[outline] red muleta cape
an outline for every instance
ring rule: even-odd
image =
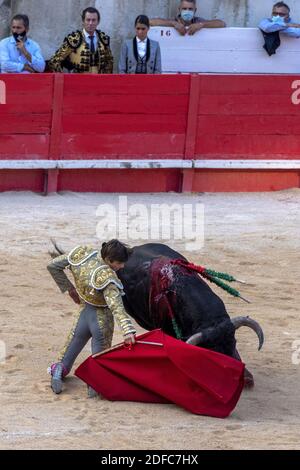
[[[75,375],[88,384],[105,398],[112,401],[131,401],[157,403],[174,403],[196,414],[223,418],[227,417],[236,406],[243,388],[244,364],[228,356],[185,343],[167,335],[160,330],[155,330],[136,337],[137,341],[159,343],[157,345],[138,343],[128,350],[122,344],[106,353],[90,357],[75,371]]]

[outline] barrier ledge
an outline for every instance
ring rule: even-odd
[[[193,169],[193,160],[14,160],[16,161],[8,160],[0,160],[0,169],[11,170],[30,170],[37,169],[50,170],[85,169],[105,169],[109,170],[116,169],[126,170],[131,169],[138,169],[142,170],[147,169]]]
[[[14,161],[10,160],[0,160],[0,169],[5,170],[36,170],[40,169],[47,170],[90,169],[105,169],[109,170],[116,169],[124,170],[133,169],[138,169],[142,170],[149,169],[182,169],[186,170],[193,169],[230,169],[271,170],[275,169],[280,170],[289,170],[300,169],[300,160],[252,160],[248,159],[242,160],[213,160],[208,160],[117,160],[18,160]]]
[[[198,160],[193,162],[195,169],[231,169],[236,170],[240,169],[245,170],[275,170],[289,170],[300,169],[300,160],[246,160],[231,160]]]

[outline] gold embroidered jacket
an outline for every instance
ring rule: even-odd
[[[62,292],[65,292],[74,287],[64,271],[68,267],[72,273],[77,291],[80,297],[83,301],[96,307],[108,307],[114,316],[124,335],[136,332],[125,310],[121,296],[124,295],[123,290],[123,286],[116,274],[101,258],[99,253],[91,247],[85,246],[80,246],[72,250],[69,255],[63,255],[56,258],[46,267]]]
[[[64,67],[76,73],[90,73],[109,74],[113,73],[113,58],[110,46],[110,38],[103,31],[96,30],[96,34],[98,39],[95,53],[92,53],[85,39],[83,32],[79,30],[68,35],[64,40],[62,45],[51,58],[48,63],[48,68],[54,72],[62,72]]]

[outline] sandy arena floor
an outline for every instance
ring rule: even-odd
[[[0,194],[0,273],[0,340],[6,344],[7,354],[6,362],[0,365],[0,382],[1,388],[0,449],[160,449],[167,450],[190,449],[300,449],[300,365],[292,363],[293,341],[300,338],[299,276],[300,224],[300,190],[295,189],[276,193],[248,194],[151,195],[129,196],[130,203],[203,203],[205,207],[205,246],[200,251],[191,253],[185,252],[182,242],[169,242],[173,247],[181,251],[194,262],[232,273],[250,284],[241,288],[243,294],[253,302],[249,305],[231,297],[219,289],[215,289],[225,302],[231,316],[248,315],[259,321],[265,332],[266,341],[262,351],[257,352],[257,338],[251,330],[244,328],[237,333],[238,348],[242,357],[254,375],[256,384],[253,390],[243,392],[237,407],[229,418],[223,420],[193,415],[173,405],[157,405],[134,403],[113,403],[98,399],[86,399],[86,385],[72,375],[67,379],[65,392],[59,396],[52,394],[46,369],[61,348],[72,323],[72,315],[77,308],[67,296],[62,295],[46,271],[50,236],[55,237],[66,250],[83,242],[96,243],[97,208],[99,204],[118,202],[116,196],[70,193],[46,197],[29,193],[12,193]],[[87,346],[77,361],[77,365],[90,354]],[[115,332],[115,343],[121,340],[120,332]],[[294,359],[300,359],[300,354],[294,353]]]

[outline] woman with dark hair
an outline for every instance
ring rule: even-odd
[[[100,252],[88,246],[78,246],[68,254],[64,254],[54,258],[47,268],[62,293],[68,292],[74,302],[81,305],[73,327],[68,337],[67,342],[56,363],[50,367],[51,379],[51,386],[54,393],[58,394],[62,392],[63,379],[70,371],[76,358],[91,337],[92,339],[92,354],[96,354],[111,347],[114,328],[114,319],[116,320],[123,334],[125,344],[131,345],[135,343],[135,329],[125,310],[121,296],[124,295],[122,283],[115,272],[123,268],[132,251],[129,247],[117,240],[112,240],[103,244]],[[70,271],[74,279],[75,287],[64,272],[67,267]],[[97,394],[89,387],[89,396],[93,397]]]
[[[161,74],[161,54],[159,42],[148,39],[148,34],[150,27],[150,21],[148,17],[144,15],[139,15],[135,21],[136,36],[132,39],[126,40],[122,45],[119,63],[119,74]]]

